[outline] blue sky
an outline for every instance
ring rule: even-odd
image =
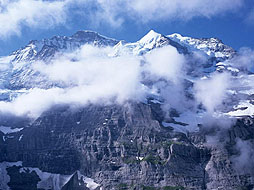
[[[254,0],[68,0],[54,1],[32,0],[0,0],[0,55],[7,55],[11,52],[25,45],[31,40],[36,39],[49,38],[55,35],[70,35],[79,30],[93,30],[107,36],[128,41],[135,41],[139,39],[151,29],[163,34],[179,33],[183,35],[195,37],[218,37],[225,43],[236,49],[243,47],[249,47],[254,49]]]

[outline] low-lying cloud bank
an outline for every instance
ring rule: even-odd
[[[242,98],[247,98],[241,93],[236,92],[240,90],[253,90],[250,85],[252,78],[243,73],[240,81],[228,71],[209,74],[202,73],[202,65],[205,60],[198,66],[194,65],[195,69],[199,70],[200,77],[193,76],[189,74],[191,59],[197,61],[195,57],[186,57],[171,46],[166,46],[161,48],[157,48],[141,56],[137,56],[125,53],[117,56],[113,56],[114,48],[110,47],[96,47],[89,45],[85,45],[73,52],[57,54],[49,63],[38,61],[31,64],[31,69],[38,74],[36,81],[40,80],[44,88],[40,90],[41,84],[33,88],[28,90],[10,101],[0,101],[0,111],[3,113],[10,113],[19,116],[26,116],[34,118],[38,117],[42,113],[55,105],[64,104],[76,106],[84,106],[91,103],[96,104],[123,104],[128,101],[146,102],[148,98],[154,98],[163,102],[162,107],[167,116],[170,109],[173,108],[181,113],[188,111],[195,113],[205,112],[209,117],[213,117],[215,113],[218,115],[226,112],[236,104],[240,102]],[[244,49],[239,54],[239,55],[226,63],[240,69],[244,72],[249,71],[249,67],[253,67],[253,51]],[[246,81],[242,76],[246,76]]]
[[[34,88],[16,98],[10,102],[0,101],[0,112],[8,112],[20,116],[38,117],[43,112],[55,105],[62,104],[75,105],[82,106],[91,103],[106,104],[117,103],[122,104],[129,100],[134,101],[146,101],[146,96],[157,96],[167,89],[171,88],[176,92],[182,90],[181,81],[184,75],[183,69],[185,62],[184,56],[178,53],[174,47],[169,46],[154,50],[143,57],[139,57],[128,55],[113,57],[108,55],[114,50],[111,48],[100,48],[88,45],[85,45],[80,49],[72,53],[64,54],[60,56],[56,56],[51,63],[37,62],[33,63],[33,70],[39,72],[41,76],[45,77],[50,81],[57,85],[52,88],[44,89]],[[164,92],[165,100],[168,93]],[[180,95],[178,100],[185,95]]]
[[[49,64],[41,61],[33,62],[31,68],[36,73],[38,73],[38,79],[42,81],[44,88],[42,89],[35,85],[33,89],[28,89],[27,92],[20,95],[8,102],[4,101],[0,101],[0,111],[3,113],[10,113],[19,116],[26,116],[34,118],[38,117],[42,113],[55,105],[64,104],[75,106],[84,106],[91,103],[96,104],[123,104],[128,101],[146,102],[149,97],[163,101],[162,107],[167,115],[171,107],[182,113],[187,110],[196,113],[202,110],[211,117],[216,113],[221,113],[226,110],[228,103],[232,107],[235,102],[239,102],[241,97],[234,96],[234,103],[232,99],[232,89],[242,88],[242,86],[245,81],[236,83],[230,72],[216,72],[201,78],[197,77],[193,77],[187,74],[191,57],[186,57],[178,52],[174,47],[170,46],[155,49],[142,56],[136,56],[129,54],[125,54],[112,57],[113,47],[96,47],[89,45],[85,45],[74,52],[55,55]],[[230,64],[237,66],[243,63],[242,67],[248,68],[251,64],[247,64],[252,56],[252,51],[248,50],[231,60]]]

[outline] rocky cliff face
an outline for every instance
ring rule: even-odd
[[[239,174],[232,165],[230,158],[238,153],[232,149],[237,138],[253,140],[254,124],[246,122],[251,118],[239,119],[236,125],[227,131],[221,146],[206,146],[203,136],[210,134],[205,132],[188,134],[176,133],[170,129],[162,126],[158,117],[159,109],[154,103],[148,104],[129,103],[125,106],[97,106],[91,105],[81,109],[74,110],[64,107],[46,113],[14,136],[1,142],[0,161],[11,162],[23,161],[21,166],[12,166],[5,168],[11,180],[7,183],[11,189],[36,189],[37,185],[40,180],[38,172],[21,168],[38,168],[49,173],[73,176],[66,180],[64,185],[58,187],[64,189],[87,189],[85,183],[78,183],[77,171],[95,180],[99,186],[95,188],[108,189],[207,189],[253,189],[253,174],[249,173]]]

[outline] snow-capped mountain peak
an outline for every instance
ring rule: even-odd
[[[152,44],[157,42],[162,36],[162,34],[160,34],[154,31],[155,30],[150,30],[147,34],[138,41],[140,44]]]
[[[83,31],[79,31],[74,34],[71,36],[55,36],[49,39],[35,40],[30,41],[28,45],[12,53],[12,56],[15,58],[11,61],[13,62],[30,61],[38,59],[42,59],[44,60],[51,57],[57,52],[65,52],[72,51],[76,49],[85,44],[90,44],[98,46],[113,46],[118,43],[118,40],[106,37],[101,35],[96,32],[85,30]]]
[[[131,43],[127,43],[119,42],[115,47],[115,51],[114,55],[124,54],[128,53],[136,55],[142,55],[152,50],[152,49],[168,45],[170,45],[174,47],[181,53],[187,53],[187,49],[178,43],[163,35],[154,31],[155,30],[150,30],[146,35],[136,42]]]
[[[3,58],[1,62],[5,61],[7,62],[1,63],[8,65],[8,69],[6,72],[6,74],[1,76],[0,80],[7,81],[8,88],[18,88],[28,87],[27,85],[29,82],[29,87],[36,85],[32,77],[34,74],[31,67],[36,60],[48,62],[58,53],[65,53],[72,52],[86,44],[90,44],[96,46],[112,46],[116,45],[119,41],[114,39],[103,36],[94,31],[82,30],[84,31],[79,31],[74,34],[70,36],[55,36],[49,39],[35,40],[30,41],[26,46],[15,51],[7,58]]]
[[[213,57],[223,60],[233,57],[235,54],[236,53],[235,50],[228,46],[223,43],[220,39],[216,38],[199,38],[185,37],[177,33],[173,33],[175,34],[167,35],[167,37],[176,42],[184,46],[190,51],[198,51],[203,53],[209,57]]]

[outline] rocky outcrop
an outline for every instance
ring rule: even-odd
[[[232,150],[236,138],[247,139],[253,139],[253,126],[251,118],[239,120],[233,128],[228,131],[228,135],[223,146],[210,147],[205,144],[205,133],[188,134],[176,133],[170,129],[162,126],[157,114],[162,112],[156,104],[129,103],[124,106],[110,105],[100,106],[90,105],[84,108],[76,108],[58,107],[45,113],[39,118],[28,125],[21,131],[13,134],[13,138],[8,138],[4,141],[1,141],[0,160],[10,162],[23,161],[23,167],[39,168],[44,172],[73,175],[62,189],[80,189],[80,187],[88,188],[84,184],[80,186],[75,173],[79,170],[83,175],[94,179],[96,183],[100,184],[100,188],[105,189],[189,189],[197,190],[211,189],[251,189],[253,185],[253,174],[238,174],[233,167],[231,160],[232,155],[237,155],[237,150]],[[17,186],[19,178],[13,176],[13,170],[17,170],[17,165],[6,169],[11,178],[8,185],[14,190]],[[22,179],[32,180],[30,188],[19,186],[19,189],[34,189],[40,178],[31,172],[28,177],[22,177]]]

